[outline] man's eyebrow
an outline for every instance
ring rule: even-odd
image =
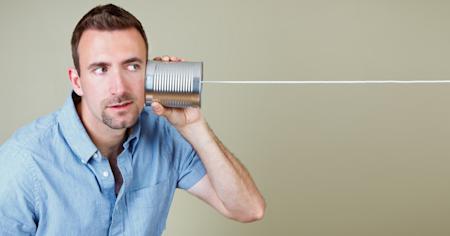
[[[100,67],[107,67],[111,65],[110,63],[102,62],[95,62],[90,64],[89,63],[88,69],[90,69]]]
[[[142,61],[141,59],[137,57],[134,57],[130,58],[122,62],[122,64],[128,64],[133,62],[142,63],[143,63],[143,59]]]

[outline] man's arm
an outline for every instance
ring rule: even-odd
[[[227,217],[243,222],[250,222],[264,218],[265,202],[261,194],[258,190],[248,171],[238,160],[220,141],[209,127],[199,108],[190,107],[185,109],[171,108],[165,108],[161,104],[154,102],[152,106],[155,114],[165,116],[168,120],[194,148],[200,157],[206,169],[207,173],[203,178],[187,191],[205,201]],[[166,56],[154,58],[155,60],[170,61],[178,62],[183,60],[176,57],[171,57]]]
[[[170,108],[165,108],[160,104],[156,102],[152,104],[153,109],[156,114],[165,116],[193,147],[200,157],[206,169],[207,173],[201,180],[188,190],[189,192],[205,201],[227,217],[243,222],[249,222],[262,219],[265,209],[265,203],[261,194],[258,190],[248,171],[220,141],[209,127],[203,117],[199,109],[191,107],[186,109]]]
[[[184,131],[184,133],[190,133],[191,137],[188,140],[196,150],[205,166],[208,174],[188,191],[204,200],[220,211],[220,212],[228,217],[244,222],[249,222],[263,218],[265,207],[265,203],[261,194],[258,190],[248,171],[230,151],[224,146],[205,122],[206,128],[199,128],[189,132]],[[200,133],[202,129],[206,129],[208,133],[195,135],[191,133],[198,132]]]
[[[35,222],[37,218],[35,214],[35,196],[33,191],[37,189],[33,177],[33,172],[30,168],[29,158],[25,152],[9,144],[0,145],[0,162],[2,163],[0,166],[0,235],[9,236],[34,235],[37,229],[37,226]]]

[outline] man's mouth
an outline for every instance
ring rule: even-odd
[[[129,107],[132,103],[132,101],[124,101],[124,102],[113,104],[108,105],[107,108],[118,109],[124,109]]]

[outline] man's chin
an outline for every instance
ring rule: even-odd
[[[126,118],[124,117],[114,118],[110,116],[104,115],[103,118],[103,123],[112,129],[124,129],[131,128],[137,121],[137,116]]]

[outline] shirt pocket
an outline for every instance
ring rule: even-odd
[[[173,190],[171,188],[169,179],[156,184],[137,189],[128,193],[126,197],[127,210],[130,224],[134,230],[134,235],[157,235],[159,236],[164,229],[170,202]]]

